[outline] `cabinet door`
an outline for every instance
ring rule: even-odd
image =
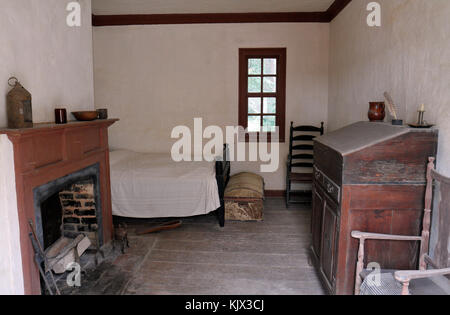
[[[313,191],[312,210],[311,224],[312,238],[312,246],[314,253],[317,257],[315,258],[320,258],[321,248],[322,224],[322,217],[325,204],[324,201],[323,193],[317,185],[314,185]]]
[[[337,245],[338,228],[337,205],[332,202],[329,198],[325,198],[325,204],[323,213],[322,226],[321,261],[320,259],[322,272],[328,281],[331,288],[334,286],[335,278],[335,267],[337,256]]]

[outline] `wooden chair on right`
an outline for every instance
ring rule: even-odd
[[[406,236],[381,234],[352,231],[352,237],[359,239],[358,257],[355,281],[355,294],[395,295],[450,295],[450,280],[444,275],[450,275],[450,264],[448,248],[449,243],[450,219],[450,178],[445,177],[435,171],[434,166],[434,158],[429,158],[427,173],[427,182],[425,200],[425,206],[422,231],[421,236]],[[366,240],[416,241],[420,241],[419,270],[400,271],[390,270],[381,270],[378,274],[378,281],[376,274],[371,274],[372,270],[364,269],[364,244]],[[434,184],[436,189],[440,189],[440,199],[434,209],[439,209],[438,226],[438,237],[433,259],[428,255],[429,251],[431,212],[433,201],[433,190]]]

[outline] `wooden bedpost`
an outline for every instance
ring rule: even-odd
[[[220,206],[217,210],[217,213],[220,227],[224,227],[225,219],[225,215],[224,194],[224,189],[225,191],[224,183],[224,177],[222,163],[224,162],[217,161],[216,164],[216,178],[217,182],[220,201]]]
[[[220,202],[220,206],[217,210],[217,214],[220,227],[224,227],[225,223],[225,212],[224,195],[225,189],[229,179],[230,173],[230,162],[228,158],[228,144],[224,144],[224,147],[222,156],[222,160],[216,161],[216,178],[218,187]]]

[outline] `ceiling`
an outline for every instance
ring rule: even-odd
[[[92,6],[93,14],[98,15],[140,14],[172,14],[195,13],[228,13],[269,12],[321,12],[326,11],[335,0],[92,0]]]

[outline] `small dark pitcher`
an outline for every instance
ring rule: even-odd
[[[369,120],[372,121],[379,122],[384,120],[385,116],[385,103],[383,102],[372,102],[368,103],[370,104],[368,115]]]

